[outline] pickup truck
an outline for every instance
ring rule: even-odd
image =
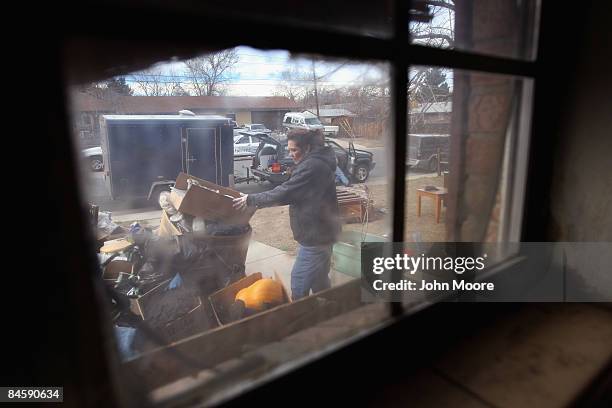
[[[322,129],[325,136],[336,137],[339,131],[339,126],[323,125],[320,121],[318,117],[309,111],[305,111],[303,112],[289,112],[284,115],[283,126],[288,130],[294,128],[298,128],[311,130]]]
[[[323,132],[325,136],[333,137],[337,137],[339,130],[339,126],[328,125],[324,125],[324,127]]]
[[[432,172],[437,170],[439,160],[442,170],[448,169],[448,162],[450,146],[450,135],[446,134],[408,134],[408,150],[406,166],[410,168],[420,169]],[[438,151],[440,155],[438,158]]]
[[[289,179],[290,175],[289,169],[295,165],[289,154],[287,148],[287,139],[283,139],[277,140],[270,137],[263,137],[253,159],[253,163],[251,169],[252,174],[258,179],[262,181],[268,181],[275,185],[278,185]],[[355,182],[365,182],[369,176],[370,171],[376,166],[373,160],[373,154],[367,151],[355,149],[354,145],[350,142],[348,150],[331,140],[326,139],[325,144],[333,148],[338,160],[338,165],[345,175],[352,177]]]

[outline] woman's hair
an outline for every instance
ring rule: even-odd
[[[324,138],[322,130],[293,129],[291,129],[287,134],[287,140],[292,140],[296,143],[298,147],[305,151],[310,147],[311,149],[317,146],[324,146]]]

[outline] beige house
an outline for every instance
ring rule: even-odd
[[[99,145],[100,138],[99,117],[105,114],[176,114],[181,110],[186,109],[198,114],[213,114],[225,116],[233,119],[240,125],[247,123],[260,123],[273,130],[280,129],[283,117],[286,112],[301,109],[298,104],[285,97],[278,96],[266,97],[220,96],[115,96],[100,98],[80,92],[73,95],[73,104],[74,130],[81,140],[82,146],[92,146]]]

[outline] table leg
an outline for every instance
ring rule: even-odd
[[[441,208],[441,200],[439,196],[436,196],[436,214],[435,212],[436,218],[436,223],[439,223]]]
[[[420,217],[421,215],[421,193],[420,195],[417,191],[417,216]]]

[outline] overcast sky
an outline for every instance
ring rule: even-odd
[[[272,51],[263,51],[248,47],[237,47],[239,60],[232,71],[231,80],[224,84],[228,91],[228,95],[253,96],[271,96],[277,91],[281,81],[281,73],[294,67],[305,72],[312,73],[312,61],[302,58],[291,58],[289,52],[280,50]],[[367,82],[387,83],[389,75],[377,65],[365,63],[354,63],[348,64],[344,61],[337,61],[331,62],[317,61],[315,66],[317,77],[324,77],[318,82],[321,87],[334,88],[360,84]],[[186,82],[182,85],[187,88],[186,67],[182,62],[169,62],[155,65],[165,75],[173,74]],[[131,77],[127,75],[126,80],[134,90],[136,94],[142,94]],[[311,85],[312,81],[307,81],[307,85]]]
[[[236,47],[239,60],[232,71],[229,81],[224,84],[228,95],[245,96],[271,96],[278,90],[281,83],[281,73],[293,67],[312,75],[312,61],[304,58],[291,58],[289,52],[282,50],[264,51],[244,46]],[[360,85],[366,82],[371,83],[386,84],[389,80],[388,67],[365,62],[348,64],[344,61],[327,62],[317,61],[316,66],[317,77],[324,77],[318,82],[322,88],[339,88],[352,85]],[[454,12],[446,8],[433,7],[434,20],[430,23],[411,23],[411,31],[418,34],[433,32],[445,34],[454,37]],[[171,62],[157,65],[164,75],[172,74],[181,79],[183,88],[189,90],[186,66],[181,62]],[[136,94],[143,94],[131,77],[127,75],[126,79]],[[448,85],[452,88],[452,74],[449,70],[445,70]],[[164,79],[172,83],[172,78],[168,77]],[[312,81],[308,81],[305,85],[312,86]],[[416,40],[420,43],[427,42],[427,40]]]

